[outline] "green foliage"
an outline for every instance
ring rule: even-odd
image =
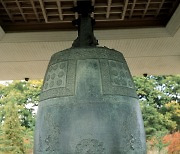
[[[36,81],[31,81],[27,82],[23,81],[13,81],[11,84],[7,85],[0,85],[0,106],[2,109],[4,105],[8,103],[6,102],[15,102],[21,107],[18,112],[21,116],[21,125],[26,127],[27,128],[33,129],[35,125],[35,107],[37,107],[39,100],[39,96],[41,88],[42,82],[43,81],[34,80]],[[4,119],[4,110],[1,110],[0,113],[0,117],[1,123]]]
[[[26,150],[26,153],[33,153],[28,151],[32,151],[33,143],[34,137],[33,139],[34,135],[33,131],[29,129],[25,129],[24,134],[24,146]]]
[[[180,76],[178,75],[174,76],[170,75],[172,76],[149,76],[145,78],[146,77],[134,77],[134,80],[137,91],[140,101],[145,128],[147,139],[149,139],[156,135],[159,132],[168,132],[166,131],[173,132],[179,130],[180,126],[180,105],[179,107],[180,99]]]
[[[9,153],[16,154],[16,153],[20,154],[24,154],[25,152],[24,144],[23,140],[24,132],[23,134],[24,129],[21,125],[18,113],[19,108],[15,103],[9,102],[4,106],[5,118],[4,123],[3,123],[1,131],[1,141],[2,141],[0,145],[0,151],[4,153]]]
[[[168,103],[162,108],[161,112],[166,116],[170,118],[168,119],[172,119],[171,120],[176,122],[177,126],[176,131],[180,131],[180,103],[173,101]]]
[[[180,75],[172,76],[172,75],[170,76],[162,76],[162,79],[161,77],[160,79],[161,75],[158,79],[158,77],[156,77],[162,88],[162,90],[161,91],[167,95],[170,99],[169,103],[170,102],[172,101],[179,102],[180,102]]]
[[[144,124],[146,132],[146,134],[147,138],[155,135],[156,131],[163,129],[163,126],[161,126],[162,121],[162,117],[161,114],[158,113],[153,107],[149,106],[149,107],[142,108],[142,112],[143,116]]]
[[[7,85],[0,85],[0,113],[1,129],[0,134],[1,132],[0,141],[0,153],[6,154],[7,153],[13,154],[18,153],[25,153],[28,149],[32,150],[33,136],[33,131],[35,123],[35,107],[37,107],[39,100],[39,96],[41,88],[42,82],[37,80],[35,81],[31,81],[27,82],[21,81],[14,81],[11,83]]]

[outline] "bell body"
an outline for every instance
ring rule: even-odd
[[[54,54],[51,59],[46,73],[40,99],[36,125],[35,135],[34,154],[146,154],[146,145],[143,122],[137,95],[135,91],[134,84],[130,73],[128,67],[122,54],[114,50],[103,47],[88,47],[86,48],[71,48]]]

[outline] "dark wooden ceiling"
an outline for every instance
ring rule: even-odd
[[[77,0],[0,0],[0,24],[5,32],[14,31],[30,31],[63,30],[73,30],[74,28],[71,23],[74,19],[78,18],[78,14],[71,11],[72,7],[76,6]],[[180,0],[92,0],[92,3],[95,7],[95,11],[91,14],[96,20],[96,29],[104,29],[127,28],[152,27],[161,27],[166,25],[169,20],[179,4]]]

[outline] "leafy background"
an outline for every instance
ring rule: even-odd
[[[147,141],[147,145],[148,153],[151,154],[161,153],[163,154],[167,153],[180,154],[180,87],[180,75],[170,75],[168,76],[157,76],[137,77],[133,77],[139,98],[145,127]],[[42,80],[31,80],[27,82],[25,81],[14,81],[10,83],[0,85],[0,150],[0,154],[28,154],[32,153],[33,145],[33,135],[35,124],[35,120],[37,108],[39,100],[39,96],[42,84]]]

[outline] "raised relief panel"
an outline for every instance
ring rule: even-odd
[[[102,90],[103,94],[118,95],[124,95],[134,97],[138,98],[137,97],[137,95],[134,89],[134,84],[128,68],[126,63],[125,62],[125,61],[120,62],[118,61],[112,60],[100,59],[101,70],[102,84]]]
[[[62,62],[51,65],[48,70],[45,80],[45,85],[44,83],[43,91],[46,91],[52,88],[54,88],[65,87],[66,83],[67,69],[67,60],[66,62]]]
[[[112,60],[108,60],[109,64],[110,73],[111,81],[112,85],[115,86],[121,86],[130,88],[134,88],[134,86],[131,80],[132,80],[130,76],[129,70],[128,69],[125,63],[119,62]]]
[[[103,146],[103,142],[101,142],[95,139],[84,139],[82,140],[77,144],[75,154],[104,154],[105,150],[105,148]]]
[[[67,61],[63,61],[55,63],[50,64],[46,73],[46,77],[44,82],[42,92],[40,98],[40,100],[43,100],[56,97],[66,96],[70,96],[74,95],[74,90],[75,86],[74,82],[75,82],[76,61],[74,60],[69,60]]]

